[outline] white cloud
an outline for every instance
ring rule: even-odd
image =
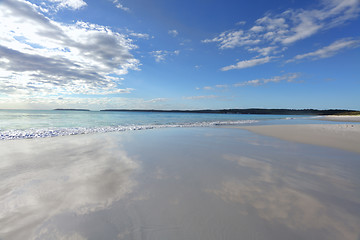
[[[266,16],[257,20],[256,19],[256,24],[259,24],[255,26],[258,29],[270,31],[275,31],[284,30],[288,28],[290,26],[286,23],[286,19],[285,18],[281,16],[277,16],[271,17],[270,15],[266,15]]]
[[[240,61],[234,65],[224,66],[226,67],[221,68],[222,71],[226,71],[236,69],[240,69],[252,67],[266,63],[267,63],[274,57],[272,57],[266,56],[268,57],[261,58],[257,58],[249,60]]]
[[[254,26],[249,30],[255,32],[260,32],[264,30],[264,27],[262,26],[255,26],[257,25]]]
[[[228,88],[229,86],[225,84],[219,84],[214,86],[217,88]]]
[[[294,82],[295,80],[296,79],[300,77],[300,74],[296,73],[291,73],[280,76],[276,76],[271,78],[265,79],[259,79],[251,80],[234,84],[233,85],[234,87],[253,86],[257,86],[264,85],[270,83],[288,82]]]
[[[81,8],[86,6],[88,4],[82,0],[46,0],[49,2],[57,4],[57,5],[56,9],[68,9],[77,10]]]
[[[205,90],[209,91],[221,89],[225,89],[229,87],[229,85],[225,84],[217,84],[219,85],[211,86],[206,86],[201,88],[197,87],[194,89],[199,90]]]
[[[156,62],[161,62],[165,61],[167,56],[172,56],[181,54],[179,50],[172,51],[162,50],[155,50],[157,51],[153,51],[149,53],[154,57]]]
[[[166,55],[167,57],[167,51],[161,50],[155,50],[157,51],[153,51],[149,53],[154,56],[156,62],[166,61],[165,60]]]
[[[349,38],[344,38],[346,39],[342,39],[338,40],[327,46],[317,50],[313,52],[310,52],[305,54],[297,55],[292,59],[291,59],[286,62],[292,62],[298,60],[305,59],[307,58],[316,60],[317,59],[330,57],[338,53],[342,50],[346,49],[355,48],[360,46],[360,40],[357,40]]]
[[[176,37],[178,35],[178,31],[176,30],[170,30],[169,29],[168,34],[174,37]]]
[[[259,86],[264,85],[269,83],[290,82],[295,82],[301,75],[298,73],[289,73],[279,76],[275,76],[270,78],[249,80],[237,83],[230,85],[224,84],[220,84],[213,86],[208,86],[201,88],[195,88],[198,90],[202,89],[206,90],[227,89],[233,87],[257,86]],[[193,97],[189,97],[191,98],[200,99],[209,97],[209,96],[197,96]],[[211,99],[211,96],[215,96],[213,95],[209,95]]]
[[[135,37],[143,39],[149,39],[150,38],[149,34],[143,33],[130,33],[129,35],[133,37]]]
[[[92,96],[87,96],[83,98],[75,97],[71,97],[63,96],[65,97],[48,96],[44,97],[38,96],[27,96],[23,95],[21,96],[0,97],[0,109],[49,109],[62,108],[66,105],[66,108],[83,108],[95,110],[106,109],[119,109],[123,108],[130,109],[158,109],[175,108],[175,106],[168,105],[169,99],[163,98],[156,98],[148,100],[149,99],[136,98],[130,97],[132,98],[102,95],[94,97]]]
[[[215,37],[203,40],[202,43],[217,43],[220,49],[232,49],[238,47],[242,47],[251,52],[257,52],[262,56],[268,56],[271,54],[276,54],[286,50],[288,45],[309,37],[321,31],[324,31],[343,24],[358,17],[360,12],[360,0],[323,0],[316,8],[302,9],[290,9],[278,14],[268,13],[255,21],[254,25],[247,30],[243,29],[236,29],[223,32]],[[229,66],[221,70],[226,70],[246,67],[262,61],[253,59],[252,60],[240,62],[238,64]]]
[[[116,8],[122,9],[123,10],[127,12],[131,11],[130,10],[129,8],[122,5],[119,1],[120,0],[114,0],[113,3],[115,4]]]
[[[272,44],[279,43],[286,45],[311,36],[322,30],[329,29],[342,24],[350,20],[357,18],[360,12],[360,2],[357,0],[327,0],[322,2],[319,8],[315,9],[290,9],[279,14],[267,14],[263,17],[256,20],[255,25],[247,31],[241,29],[228,31],[222,33],[217,37],[210,39],[203,40],[204,43],[219,42],[219,49],[231,48],[262,43]]]
[[[237,83],[232,86],[236,87],[249,86],[256,86],[260,85],[260,80],[256,79],[257,80],[250,80],[245,82]]]
[[[213,90],[213,87],[209,86],[206,86],[202,89],[207,90]]]
[[[251,39],[251,35],[244,34],[244,30],[239,30],[237,31],[229,31],[221,33],[219,36],[212,39],[207,39],[202,41],[202,42],[207,43],[215,42],[219,42],[220,48],[221,49],[233,48],[241,46],[252,45],[258,44],[262,40],[256,39]]]
[[[197,96],[183,97],[184,99],[189,100],[197,100],[210,99],[219,98],[219,96],[213,95],[206,95],[202,96]]]
[[[166,102],[170,99],[164,98],[154,98],[156,99],[145,100],[144,103],[157,103],[162,102]]]
[[[251,52],[257,52],[261,55],[259,56],[268,56],[272,54],[270,53],[276,53],[280,52],[275,50],[279,47],[275,46],[270,46],[268,47],[259,48],[261,47],[250,48],[246,49]]]
[[[130,88],[123,90],[117,89],[123,79],[119,76],[127,73],[129,69],[138,70],[139,61],[129,52],[137,47],[126,36],[113,31],[108,27],[78,21],[74,24],[65,24],[49,19],[40,12],[37,6],[25,1],[15,0],[5,0],[0,3],[0,83],[0,94],[46,94],[96,94],[129,92]]]
[[[246,23],[246,21],[240,21],[235,24],[237,25],[245,25]]]

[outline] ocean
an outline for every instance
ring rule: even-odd
[[[265,123],[272,120],[285,120],[310,118],[305,116],[269,115],[233,114],[186,113],[150,112],[120,112],[98,111],[38,110],[0,110],[0,140],[39,138],[83,134],[106,132],[115,132],[161,128],[194,127],[203,127],[225,125],[236,125]]]

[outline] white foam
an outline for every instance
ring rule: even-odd
[[[61,136],[75,135],[96,133],[115,132],[127,131],[142,130],[162,128],[169,128],[192,127],[208,127],[212,126],[233,125],[251,124],[259,121],[255,120],[242,120],[240,121],[224,121],[204,122],[200,122],[180,124],[174,124],[152,125],[142,125],[120,126],[110,126],[102,127],[86,128],[82,127],[72,128],[52,128],[34,129],[34,128],[23,130],[8,130],[0,131],[0,140],[28,139],[37,138],[43,138]]]

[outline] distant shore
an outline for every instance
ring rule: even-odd
[[[360,116],[360,111],[353,110],[339,109],[317,110],[319,109],[273,109],[253,108],[248,109],[223,109],[213,110],[209,109],[201,110],[163,110],[149,109],[151,110],[145,109],[105,109],[99,111],[120,112],[157,112],[162,113],[160,112],[173,113],[204,113],[227,114],[254,114],[265,115],[263,114],[272,115],[355,115]]]
[[[61,108],[57,109],[53,109],[56,111],[91,111],[88,109],[64,109]]]

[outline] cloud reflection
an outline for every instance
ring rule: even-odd
[[[246,179],[233,178],[223,181],[218,188],[207,190],[217,195],[226,202],[235,202],[246,205],[250,205],[251,209],[255,209],[258,216],[272,223],[284,225],[288,228],[300,233],[309,232],[320,232],[326,236],[326,239],[358,239],[360,232],[358,226],[360,226],[360,218],[340,206],[328,200],[323,201],[316,197],[316,195],[305,191],[299,186],[296,188],[292,184],[299,174],[314,174],[313,178],[319,175],[312,171],[306,172],[306,167],[297,168],[295,172],[289,169],[280,169],[276,164],[265,159],[260,160],[243,156],[225,155],[224,159],[237,163],[242,168],[256,172]],[[327,176],[326,181],[328,181],[331,177],[333,182],[340,179],[340,184],[337,186],[343,186],[344,179],[339,178],[339,176]],[[288,170],[288,173],[283,171]]]
[[[1,227],[0,234],[0,239],[28,239],[38,232],[44,222],[59,214],[71,212],[75,214],[85,214],[109,207],[113,202],[119,200],[126,194],[130,192],[135,183],[131,178],[131,174],[138,166],[112,139],[89,137],[78,136],[30,141],[14,141],[2,142],[0,146],[0,157],[2,161],[0,165],[1,178],[0,195],[0,223]]]

